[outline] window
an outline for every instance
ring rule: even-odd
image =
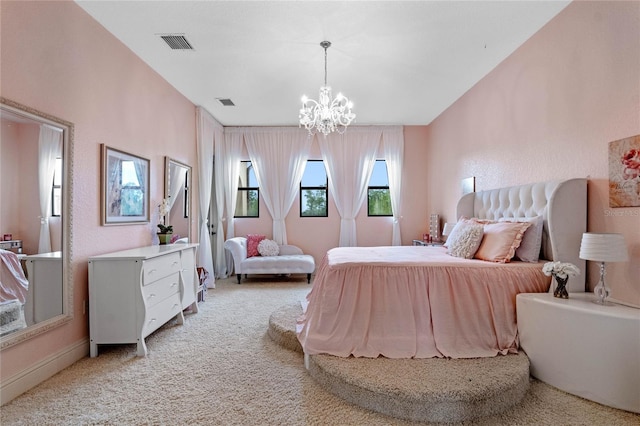
[[[376,160],[371,178],[369,183],[367,195],[368,216],[391,216],[393,215],[392,211],[386,162],[383,160]]]
[[[144,215],[144,192],[141,183],[134,161],[130,160],[121,160],[121,216],[140,216]]]
[[[250,161],[241,161],[239,177],[238,192],[234,218],[251,217],[259,217],[259,189],[254,169]]]
[[[61,216],[62,202],[62,158],[56,158],[55,163],[54,176],[52,188],[52,216]]]
[[[328,189],[327,191],[328,181],[327,174],[322,160],[308,160],[300,185],[300,217],[328,217],[328,211],[327,202],[328,198]]]

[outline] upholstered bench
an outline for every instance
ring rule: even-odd
[[[234,266],[238,284],[241,284],[241,275],[245,273],[245,278],[250,274],[293,274],[302,273],[306,274],[308,283],[310,283],[311,275],[315,269],[315,265],[314,258],[310,255],[304,254],[301,249],[296,246],[290,245],[279,245],[279,254],[274,256],[257,256],[247,257],[247,239],[244,237],[235,237],[225,241],[224,246],[233,256]]]

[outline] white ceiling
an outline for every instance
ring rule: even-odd
[[[354,102],[355,124],[396,124],[415,125],[428,124],[564,8],[570,1],[234,1],[99,1],[77,0],[78,4],[193,103],[204,107],[224,126],[266,126],[297,125],[300,100],[303,93],[315,100],[324,78],[324,52],[319,43],[324,40],[333,42],[328,51],[328,82],[334,93],[341,92]],[[168,33],[183,33],[196,50],[191,51],[171,50],[158,35]],[[231,98],[236,107],[224,107],[215,98]]]

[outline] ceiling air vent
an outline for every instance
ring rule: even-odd
[[[160,36],[168,45],[171,49],[178,50],[194,50],[192,46],[184,36],[180,34],[170,34],[166,35],[162,35]]]
[[[225,98],[217,98],[218,101],[224,106],[235,106],[235,105],[231,99]]]

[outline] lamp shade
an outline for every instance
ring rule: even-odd
[[[579,256],[582,259],[603,262],[622,262],[628,260],[628,254],[623,234],[613,233],[583,233]]]
[[[451,232],[455,226],[455,224],[453,223],[445,223],[443,228],[442,235],[444,236],[448,236]]]

